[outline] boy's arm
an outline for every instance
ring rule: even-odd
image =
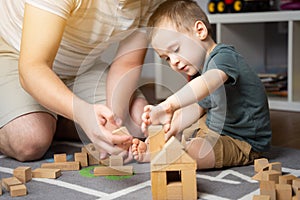
[[[211,69],[206,72],[200,76],[192,80],[188,83],[182,88],[174,94],[167,98],[165,102],[161,102],[170,105],[171,109],[173,112],[180,108],[182,108],[191,104],[196,103],[203,99],[207,96],[214,92],[217,89],[224,84],[228,78],[227,74],[221,70],[217,69]]]
[[[171,126],[169,131],[166,134],[166,138],[168,139],[173,136],[174,136],[188,127],[198,120],[205,112],[205,111],[198,103],[194,103],[181,109],[179,109],[175,112],[171,122]]]

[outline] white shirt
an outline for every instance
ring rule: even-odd
[[[159,0],[58,0],[0,0],[0,36],[8,43],[16,49],[20,50],[21,35],[25,2],[39,8],[57,15],[67,20],[67,24],[63,36],[60,47],[56,56],[53,67],[54,71],[61,76],[75,75],[82,62],[85,62],[85,65],[93,65],[95,56],[96,57],[110,44],[126,37],[126,31],[141,27],[145,27],[150,16],[159,3],[164,2]],[[87,56],[92,59],[86,60]]]

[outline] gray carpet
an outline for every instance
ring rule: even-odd
[[[93,177],[91,173],[93,167],[85,168],[79,171],[74,171],[62,172],[62,176],[57,179],[34,179],[26,184],[28,191],[28,195],[23,197],[17,197],[11,198],[8,192],[4,191],[0,199],[25,199],[66,200],[71,200],[122,199],[126,200],[143,199],[147,200],[151,198],[151,188],[150,181],[149,164],[139,164],[134,162],[129,165],[133,165],[135,174],[132,176],[117,177],[113,176],[99,177]],[[197,184],[199,199],[218,200],[238,199],[245,200],[252,199],[252,196],[259,193],[259,187],[258,183],[250,178],[254,175],[254,169],[252,164],[251,166],[228,168],[229,169],[200,171],[197,172]],[[48,162],[53,162],[53,153],[67,153],[68,160],[73,160],[73,152],[80,152],[80,148],[81,144],[64,142],[53,144],[44,158],[41,161],[21,163],[6,157],[0,154],[0,179],[12,176],[13,169],[19,166],[29,166],[33,169],[40,167],[41,163]],[[286,148],[272,147],[271,151],[265,155],[271,162],[281,162],[285,173],[291,173],[300,178],[300,150],[290,149]]]

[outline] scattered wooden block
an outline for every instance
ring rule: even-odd
[[[295,196],[293,196],[293,200],[300,200],[300,190],[298,190],[295,192]]]
[[[297,194],[297,193],[300,189],[300,178],[296,178],[298,179],[294,179],[292,182],[292,187],[295,194]]]
[[[25,185],[23,184],[19,185],[14,185],[10,187],[10,193],[11,197],[16,197],[23,196],[27,195],[27,189]]]
[[[84,152],[88,153],[92,151],[96,151],[96,149],[92,143],[88,144],[81,148],[81,151]]]
[[[79,162],[81,167],[87,167],[88,165],[88,156],[86,152],[82,152],[78,153],[75,153],[74,156],[74,160]]]
[[[89,166],[94,165],[99,165],[100,163],[100,152],[96,151],[90,151],[88,154],[88,164]]]
[[[282,164],[279,162],[272,162],[274,163],[270,163],[262,169],[264,170],[262,171],[269,171],[274,170],[280,172],[282,172]]]
[[[20,180],[15,177],[11,177],[7,178],[3,178],[2,181],[2,185],[5,190],[10,191],[10,187],[16,185],[21,185],[22,183]]]
[[[71,162],[66,162],[50,163],[43,163],[41,166],[41,168],[48,168],[55,169],[59,169],[63,171],[69,171],[80,170],[80,165],[78,161],[75,161]]]
[[[123,157],[118,155],[111,155],[109,158],[109,166],[123,166]]]
[[[32,177],[35,178],[46,178],[55,179],[59,177],[60,175],[61,177],[61,171],[60,169],[56,169],[42,168],[38,168],[32,171]]]
[[[270,196],[268,195],[254,195],[252,200],[270,200]]]
[[[254,162],[254,170],[255,172],[259,172],[265,167],[269,164],[269,163],[268,159],[264,158],[259,158],[261,159],[255,159]]]
[[[133,173],[133,166],[119,166],[109,167],[102,166],[98,167],[95,167],[94,170],[94,175],[97,176],[101,176],[114,175],[119,176],[128,175],[132,175]]]
[[[273,181],[260,181],[260,195],[266,195],[270,196],[270,199],[272,200],[276,200],[276,193],[275,182]]]
[[[297,179],[297,177],[291,174],[284,174],[286,175],[279,176],[279,184],[288,184],[292,185],[293,180],[296,179]]]
[[[56,163],[63,162],[67,162],[67,156],[64,152],[64,154],[54,154],[54,162]]]
[[[292,198],[292,189],[291,185],[287,184],[277,184],[275,185],[276,191],[276,200],[288,200]]]
[[[13,170],[13,173],[14,177],[18,178],[22,183],[25,183],[31,180],[32,178],[31,171],[31,167],[25,166],[21,166],[16,168]]]
[[[259,181],[263,181],[261,180],[268,181],[274,181],[277,185],[279,182],[279,176],[283,175],[282,174],[281,172],[275,170],[272,170],[268,171],[261,171],[257,173],[257,174],[252,177],[252,179]]]

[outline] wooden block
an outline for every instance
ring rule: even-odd
[[[18,178],[22,183],[25,183],[31,180],[32,178],[31,171],[31,167],[25,166],[21,166],[16,168],[13,170],[13,173],[14,177]]]
[[[88,153],[92,151],[96,151],[96,149],[92,143],[91,143],[89,144],[88,144],[83,147],[82,147],[81,151],[84,152]]]
[[[300,189],[300,178],[297,178],[292,181],[292,185],[297,188]]]
[[[109,158],[109,166],[123,166],[123,157],[118,155],[111,155]]]
[[[270,196],[268,195],[254,195],[252,199],[253,200],[270,200]]]
[[[16,197],[23,196],[27,195],[27,189],[25,185],[23,184],[19,185],[14,185],[10,187],[10,193],[11,197]]]
[[[2,182],[0,180],[0,197],[2,194]]]
[[[183,195],[182,186],[182,182],[170,182],[172,183],[167,184],[167,199],[184,199]]]
[[[279,162],[272,162],[274,163],[270,163],[262,169],[264,170],[262,171],[269,171],[274,170],[280,172],[282,172],[282,164]]]
[[[109,158],[101,159],[99,162],[100,164],[105,166],[109,166],[110,162],[110,158],[108,157]]]
[[[151,160],[160,152],[163,147],[165,143],[165,133],[163,129],[162,128],[159,132],[153,133],[149,136],[149,149]]]
[[[290,200],[292,197],[292,189],[291,185],[287,184],[277,184],[275,185],[276,191],[276,199],[279,200]]]
[[[295,200],[300,200],[300,190],[295,191],[295,196],[293,197]],[[295,198],[294,198],[295,197]]]
[[[118,135],[123,136],[121,135],[131,136],[131,135],[125,126],[121,127],[120,128],[113,131],[112,132],[113,135]],[[128,143],[124,143],[121,145],[117,145],[121,148],[127,150],[130,148],[131,144],[131,142],[126,142]]]
[[[7,178],[3,178],[2,181],[2,185],[5,190],[10,191],[10,187],[16,185],[21,185],[22,183],[20,180],[15,177],[11,177]]]
[[[98,167],[95,167],[94,170],[94,175],[97,176],[101,176],[114,175],[119,176],[128,175],[132,175],[133,173],[133,166],[117,166],[111,167],[102,166]]]
[[[60,175],[61,177],[61,170],[59,169],[54,169],[42,168],[38,168],[32,171],[32,177],[35,178],[46,178],[55,179],[59,177]]]
[[[56,163],[63,162],[67,162],[67,156],[64,152],[64,154],[54,154],[54,162]]]
[[[279,184],[288,184],[292,185],[293,180],[296,179],[297,179],[297,177],[291,174],[284,174],[286,175],[279,176]]]
[[[112,131],[112,134],[117,135],[127,135],[131,136],[131,135],[128,130],[124,125],[123,127],[121,127]]]
[[[167,183],[166,172],[158,171],[154,171],[156,172],[151,171],[151,184],[152,196],[152,200],[158,200],[167,199],[167,187],[166,189]]]
[[[89,166],[94,165],[99,165],[100,163],[100,152],[96,151],[90,151],[88,154],[88,164]]]
[[[75,153],[74,156],[74,160],[79,162],[81,167],[87,167],[88,165],[88,156],[86,152],[82,152],[78,153]]]
[[[182,193],[183,199],[188,199],[186,200],[193,199],[197,199],[197,189],[196,172],[196,168],[188,170],[182,170],[181,173],[181,182],[183,183],[182,186]]]
[[[269,163],[268,159],[264,158],[259,158],[261,159],[255,159],[254,162],[254,171],[256,172],[260,172],[263,168],[269,164]]]
[[[272,200],[276,200],[276,194],[275,181],[266,181],[262,180],[261,182],[260,180],[260,195],[266,195],[270,196],[270,199]]]
[[[298,179],[294,179],[292,182],[292,187],[295,194],[300,190],[300,178],[296,178]]]
[[[56,169],[60,169],[62,171],[67,171],[80,170],[80,165],[78,161],[74,161],[72,162],[66,162],[50,163],[42,163],[41,168],[47,168]]]
[[[279,183],[279,176],[283,175],[282,174],[281,172],[275,170],[272,170],[268,171],[262,171],[262,180],[270,181],[274,181],[276,185],[277,184]]]

